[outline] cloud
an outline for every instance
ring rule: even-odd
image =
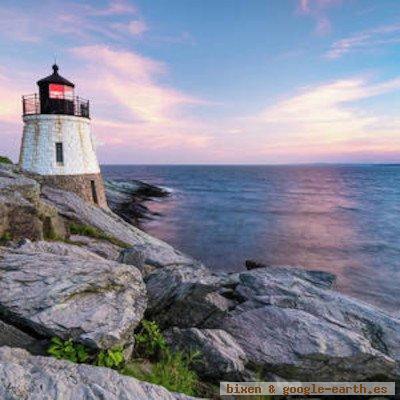
[[[108,7],[104,8],[98,8],[88,7],[89,10],[92,15],[105,16],[115,15],[128,14],[137,14],[137,8],[133,5],[127,1],[119,0],[113,0],[109,2]]]
[[[101,141],[111,146],[132,146],[136,148],[151,148],[155,149],[173,148],[177,149],[192,148],[204,148],[209,141],[210,137],[205,126],[189,113],[188,107],[198,105],[206,105],[204,101],[182,92],[174,88],[160,83],[162,79],[168,72],[166,65],[158,61],[144,57],[135,52],[118,50],[105,46],[82,46],[72,50],[73,56],[85,62],[87,75],[82,78],[84,90],[92,95],[97,106],[96,130],[100,133]]]
[[[353,78],[331,82],[313,87],[305,87],[297,94],[266,108],[256,115],[247,119],[247,125],[252,127],[253,134],[249,141],[256,142],[255,138],[263,136],[266,144],[262,147],[258,138],[258,149],[253,148],[254,154],[263,155],[277,159],[282,157],[293,162],[298,161],[317,161],[333,155],[357,154],[361,152],[400,152],[400,121],[383,114],[368,112],[360,107],[356,107],[357,102],[400,90],[400,78],[390,80],[375,84],[370,83],[363,78]]]
[[[135,21],[130,21],[127,26],[127,28],[128,32],[134,35],[140,35],[148,30],[148,28],[145,22],[141,20],[133,20]]]
[[[54,2],[48,4],[44,2],[28,12],[19,8],[5,7],[0,6],[0,35],[10,40],[19,42],[38,43],[45,40],[53,40],[58,36],[67,36],[70,42],[76,40],[82,42],[82,39],[86,41],[100,40],[104,38],[116,41],[123,41],[124,37],[115,27],[124,26],[122,33],[128,33],[132,35],[139,35],[149,29],[143,19],[132,20],[132,15],[138,15],[138,10],[132,4],[126,1],[113,0],[105,7],[95,7],[87,4],[67,2],[62,3]],[[112,23],[113,18],[119,23]]]
[[[132,20],[126,23],[115,23],[112,25],[114,29],[126,35],[140,36],[141,35],[149,30],[149,29],[145,21],[141,20]]]
[[[14,123],[18,120],[21,113],[20,104],[21,106],[21,87],[14,81],[7,77],[3,74],[0,74],[0,122],[5,122]]]
[[[398,43],[400,42],[399,34],[400,32],[400,24],[394,24],[364,31],[357,34],[340,40],[333,43],[329,51],[324,55],[328,58],[333,59],[337,59],[350,52],[359,51],[369,51],[379,49],[383,46]]]
[[[331,22],[327,15],[328,9],[334,6],[336,6],[342,3],[342,0],[298,0],[298,10],[301,14],[310,16],[316,21],[315,32],[320,35],[325,35],[329,33],[332,29]]]

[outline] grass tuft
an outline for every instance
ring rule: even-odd
[[[123,248],[128,248],[132,247],[132,246],[112,236],[107,234],[96,228],[92,226],[83,224],[80,224],[73,222],[69,226],[69,230],[71,234],[75,234],[94,238],[108,241],[111,243]]]
[[[12,234],[9,232],[4,232],[0,237],[0,245],[5,245],[9,242],[13,240]]]
[[[200,384],[197,374],[192,369],[193,364],[198,361],[199,352],[189,353],[185,353],[171,350],[167,345],[158,327],[154,322],[146,321],[142,321],[142,331],[135,337],[140,339],[142,350],[151,357],[157,357],[157,359],[152,360],[145,358],[139,358],[133,359],[128,363],[124,358],[123,347],[116,347],[106,350],[94,351],[81,344],[74,342],[72,339],[64,340],[58,337],[53,337],[47,351],[48,354],[59,359],[66,359],[75,363],[83,363],[111,368],[116,370],[122,374],[163,386],[170,391],[184,393],[191,396],[199,394]]]
[[[0,156],[0,165],[1,163],[4,164],[13,164],[13,163],[8,157],[4,156]]]

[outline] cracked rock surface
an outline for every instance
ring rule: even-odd
[[[33,356],[24,350],[0,347],[0,399],[5,400],[98,400],[104,399],[111,400],[188,400],[192,397],[170,392],[165,388],[122,375],[111,369],[81,364],[75,364],[70,362],[49,357]]]
[[[46,337],[59,336],[66,339],[71,337],[75,340],[95,348],[109,348],[116,345],[133,343],[133,331],[142,318],[147,302],[145,287],[139,270],[134,267],[106,260],[77,246],[68,245],[63,243],[46,243],[39,242],[25,245],[18,249],[2,248],[0,254],[0,314],[9,321],[38,335]]]
[[[188,346],[194,341],[209,353],[218,351],[219,343],[215,342],[214,348],[205,346],[205,333],[211,330],[221,330],[227,333],[243,351],[247,361],[246,368],[250,371],[261,370],[266,374],[275,374],[285,379],[355,381],[380,378],[400,379],[398,363],[400,359],[400,321],[372,306],[332,290],[332,274],[289,267],[267,267],[230,275],[213,275],[207,269],[179,268],[175,267],[155,271],[148,276],[147,281],[149,300],[149,315],[166,328],[175,326],[179,328],[174,336],[169,331],[169,340],[173,345],[182,347],[182,341]],[[217,373],[224,374],[224,367],[217,367]],[[242,374],[241,367],[237,363],[236,372]]]

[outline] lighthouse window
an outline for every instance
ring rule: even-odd
[[[49,87],[49,97],[52,99],[59,99],[72,100],[73,98],[73,88],[65,85],[59,84],[50,84]]]
[[[57,142],[56,145],[56,159],[57,163],[61,163],[61,165],[64,161],[63,152],[63,143],[61,142]]]

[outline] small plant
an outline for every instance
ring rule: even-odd
[[[51,339],[51,344],[47,350],[48,354],[58,359],[65,359],[77,363],[82,363],[86,362],[89,358],[89,354],[86,348],[81,344],[76,344],[70,339],[64,341],[56,336]]]
[[[4,156],[0,156],[0,165],[1,163],[4,164],[13,164],[13,163],[8,157]]]
[[[124,362],[124,358],[123,351],[122,347],[114,347],[116,348],[106,350],[102,350],[97,354],[95,365],[100,366],[102,366],[110,368],[117,369],[121,368]]]
[[[10,241],[12,240],[12,236],[11,233],[7,232],[4,232],[0,237],[0,245],[2,245],[6,244]]]
[[[114,237],[107,234],[92,226],[83,224],[80,224],[73,222],[69,226],[70,233],[73,234],[81,235],[109,241],[111,243],[123,248],[128,248],[132,246]]]
[[[141,327],[139,333],[135,334],[135,338],[136,344],[135,348],[138,354],[144,357],[150,358],[154,358],[160,356],[160,353],[167,349],[167,345],[165,339],[162,334],[157,324],[153,321],[142,320]]]
[[[191,369],[191,367],[199,355],[199,353],[185,354],[181,352],[173,352],[169,350],[164,350],[162,359],[154,365],[150,374],[148,374],[147,379],[149,382],[163,386],[171,391],[184,393],[188,395],[196,395],[198,388],[199,382],[197,374]]]

